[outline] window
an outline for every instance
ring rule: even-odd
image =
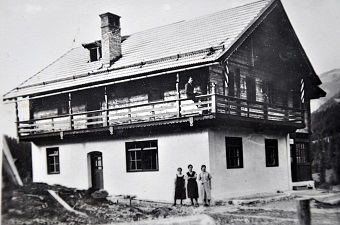
[[[247,99],[250,100],[255,101],[256,99],[256,86],[255,79],[252,77],[247,77],[246,80],[247,95]]]
[[[235,89],[234,85],[235,87],[234,83],[235,83],[234,77],[234,73],[232,72],[231,71],[228,77],[229,78],[228,89],[228,95],[232,97],[236,96],[235,95]]]
[[[48,174],[58,174],[60,173],[59,158],[59,148],[57,147],[53,148],[48,148],[46,149],[47,155],[47,170]]]
[[[235,97],[237,98],[240,98],[241,94],[241,84],[240,69],[238,68],[236,69],[235,78],[236,91],[235,95],[236,93]]]
[[[278,157],[278,141],[275,139],[265,139],[265,145],[266,163],[266,167],[277,167],[279,166]]]
[[[308,150],[309,148],[308,143],[300,142],[296,142],[296,163],[309,163],[309,159]]]
[[[94,159],[94,169],[97,170],[102,170],[103,168],[102,157],[101,155],[99,156],[95,156]]]
[[[226,137],[226,153],[227,165],[227,169],[238,168],[243,168],[243,153],[242,142],[242,138],[238,137]]]
[[[129,172],[146,171],[157,171],[158,169],[158,145],[156,140],[151,141],[131,142],[126,142],[126,151],[127,167],[127,171]]]
[[[155,88],[151,88],[149,89],[148,100],[149,102],[158,101],[164,100],[163,99],[163,91],[158,87],[153,87]]]
[[[150,80],[148,86],[149,84],[148,91],[148,101],[151,102],[156,101],[160,101],[164,99],[164,97],[163,84],[162,86],[163,81],[159,79],[152,79],[154,80]]]
[[[101,49],[100,47],[97,47],[89,49],[90,53],[90,62],[97,61],[103,56],[101,56],[102,52],[101,54]]]

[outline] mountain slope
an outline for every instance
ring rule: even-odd
[[[340,104],[337,99],[340,99],[340,91],[332,97],[314,112],[312,114],[312,128],[313,134],[316,134],[321,136],[322,137],[327,137],[331,135],[338,134],[340,134]]]
[[[333,69],[333,70],[323,73],[319,76],[322,82],[323,83],[319,86],[327,93],[326,97],[325,97],[318,99],[312,100],[312,103],[311,108],[312,112],[316,110],[322,105],[325,103],[340,91],[340,69]]]

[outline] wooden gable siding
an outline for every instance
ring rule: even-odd
[[[288,92],[286,87],[287,83],[276,83],[274,78],[271,73],[255,69],[249,68],[248,66],[236,63],[230,62],[229,65],[229,73],[228,77],[229,81],[228,85],[225,84],[226,80],[223,67],[222,65],[214,65],[209,67],[209,82],[216,83],[216,91],[218,94],[227,95],[238,98],[252,100],[262,102],[266,102],[275,104],[293,106],[292,101],[292,93]],[[250,97],[249,93],[254,93],[255,91],[255,96],[251,98]],[[289,99],[288,103],[285,103],[284,96]],[[250,82],[254,82],[254,87],[249,85]],[[269,99],[265,100],[267,95]]]
[[[274,10],[258,27],[232,54],[227,60],[218,65],[210,66],[209,75],[209,82],[215,82],[217,89],[217,93],[243,99],[297,108],[301,107],[300,94],[300,80],[307,75],[308,69],[298,48],[296,43],[292,42],[289,33],[292,28],[285,23],[281,21],[282,15],[278,10]],[[224,66],[227,61],[229,70],[228,84],[225,83]]]
[[[299,84],[294,83],[290,83],[284,80],[276,80],[275,76],[271,73],[266,71],[262,71],[258,69],[251,68],[247,66],[232,62],[229,62],[229,82],[227,87],[225,87],[224,93],[229,96],[261,102],[265,102],[273,104],[282,105],[293,107],[293,97],[298,98],[299,92]],[[251,82],[255,84],[255,85],[248,84]],[[219,76],[223,78],[223,73]],[[255,96],[251,96],[255,94]],[[299,100],[295,99],[297,101]]]

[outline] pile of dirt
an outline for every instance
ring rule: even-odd
[[[12,190],[5,190],[2,194],[2,224],[61,224],[106,224],[124,222],[170,218],[193,215],[206,214],[214,218],[217,225],[224,224],[236,224],[240,225],[251,224],[269,224],[273,225],[279,224],[284,225],[293,224],[297,224],[296,201],[294,198],[284,198],[279,201],[266,201],[266,204],[260,202],[243,206],[223,204],[207,207],[201,205],[198,207],[193,207],[189,205],[173,207],[169,205],[149,202],[145,202],[133,201],[132,205],[126,204],[116,204],[102,197],[106,195],[105,191],[95,194],[96,199],[91,195],[94,191],[83,190],[79,190],[56,185],[52,186],[44,184],[35,183]],[[311,202],[312,218],[314,224],[339,224],[340,213],[338,204],[331,207],[325,206],[315,202]],[[49,194],[47,190],[53,190],[73,209],[87,216],[75,214],[67,210]],[[268,197],[268,195],[260,195],[254,197]]]
[[[36,185],[25,186],[14,190],[6,194],[7,198],[2,199],[2,224],[18,224],[22,223],[31,224],[43,224],[49,222],[67,221],[67,217],[71,216],[64,208],[51,197],[47,191],[48,186],[44,184],[34,184]]]
[[[190,211],[166,206],[157,207],[149,204],[134,204],[131,206],[119,204],[113,204],[112,202],[102,198],[93,198],[90,191],[73,189],[57,185],[53,186],[39,183],[34,183],[11,191],[10,193],[5,193],[6,198],[2,202],[2,224],[55,224],[59,223],[74,224],[104,224],[122,222],[126,222],[142,220],[150,220],[160,218],[167,218],[175,216],[179,216],[190,215]],[[62,206],[49,194],[47,190],[53,190],[70,206],[74,209],[87,215],[87,217],[80,216],[68,211]]]

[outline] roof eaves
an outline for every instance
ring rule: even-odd
[[[5,96],[14,91],[20,89],[20,85],[21,87],[22,85],[36,76],[37,76],[43,71],[60,60],[64,57],[75,48],[72,48],[69,50],[60,57],[46,66],[41,70],[21,83],[15,88],[9,91],[3,95],[4,100],[5,98]]]
[[[175,73],[182,71],[186,71],[203,67],[205,67],[216,64],[211,58],[202,62],[192,63],[185,66],[182,65],[180,66],[169,67],[166,71],[146,71],[137,73],[136,72],[132,78],[131,75],[115,78],[109,80],[105,80],[99,83],[97,82],[91,82],[84,86],[80,87],[79,85],[66,88],[64,90],[56,92],[52,90],[52,92],[48,93],[45,91],[40,91],[28,94],[27,93],[15,94],[3,99],[4,100],[9,101],[14,100],[18,97],[22,97],[30,95],[30,99],[40,98],[41,97],[45,97],[58,94],[65,93],[93,88],[98,87],[106,86],[127,81],[131,81],[134,80],[139,79],[143,77],[147,78],[166,74]]]

